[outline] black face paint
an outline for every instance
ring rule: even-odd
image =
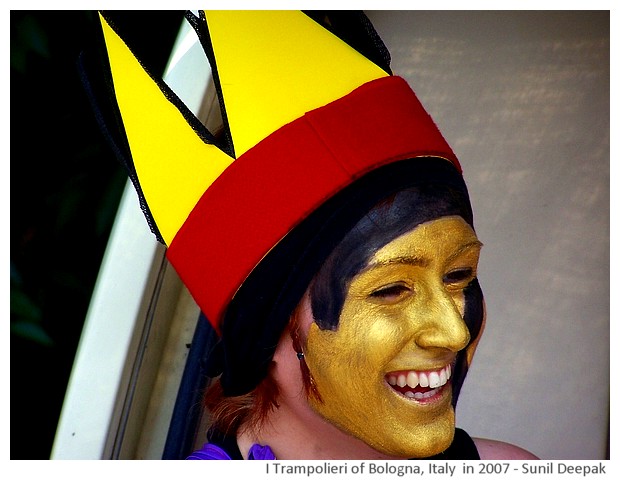
[[[478,339],[482,332],[482,328],[484,320],[484,308],[483,293],[479,283],[478,279],[474,279],[466,288],[464,292],[465,302],[464,320],[470,332],[471,339],[467,348]],[[469,368],[469,364],[467,360],[466,350],[459,352],[453,373],[452,380],[453,396],[452,400],[453,406],[456,406],[457,400]]]
[[[380,203],[359,221],[330,255],[315,277],[310,288],[313,313],[316,323],[323,329],[336,330],[341,310],[350,280],[361,271],[375,252],[396,238],[421,224],[441,217],[459,215],[471,226],[473,222],[468,198],[465,193],[447,185],[437,184],[425,184],[400,191]]]

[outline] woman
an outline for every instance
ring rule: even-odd
[[[102,25],[110,66],[110,81],[126,138],[125,159],[150,223],[157,237],[168,246],[167,256],[221,338],[210,359],[212,375],[220,375],[205,400],[213,418],[208,444],[189,458],[344,458],[535,458],[517,447],[490,441],[472,441],[466,433],[455,428],[454,406],[484,325],[484,306],[476,272],[481,244],[475,234],[468,195],[457,158],[404,80],[391,75],[387,51],[363,14],[321,12],[210,12],[189,16],[210,59],[224,119],[223,141],[209,134],[168,88],[150,77],[114,29],[113,21],[102,15]]]
[[[355,204],[340,207],[339,215],[350,217],[359,204],[353,190],[360,189],[366,198],[396,183],[409,185],[384,199],[363,216],[331,252],[309,284],[278,343],[267,377],[249,396],[225,397],[218,382],[209,390],[206,403],[213,416],[212,441],[190,459],[258,458],[299,459],[402,459],[406,458],[487,459],[536,459],[529,452],[502,442],[470,438],[463,430],[455,430],[454,406],[484,326],[484,304],[476,273],[481,245],[473,229],[472,214],[465,184],[456,170],[447,162],[434,158],[398,163],[374,172],[339,197]],[[323,224],[323,241],[327,241],[334,223],[340,225],[340,218],[331,218],[332,225]]]

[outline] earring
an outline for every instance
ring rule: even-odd
[[[303,352],[297,352],[297,357],[299,360],[303,360],[304,359],[304,355]]]

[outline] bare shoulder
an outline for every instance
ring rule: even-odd
[[[515,445],[495,440],[475,438],[473,439],[482,460],[537,460],[540,459],[528,451]]]

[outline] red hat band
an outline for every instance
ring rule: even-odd
[[[328,198],[371,170],[398,160],[428,156],[440,157],[450,161],[461,172],[459,163],[451,149],[406,82],[401,77],[389,76],[368,82],[342,98],[310,112],[277,130],[247,151],[228,167],[204,193],[166,251],[170,261],[217,332],[225,310],[237,290],[261,259],[298,223]]]

